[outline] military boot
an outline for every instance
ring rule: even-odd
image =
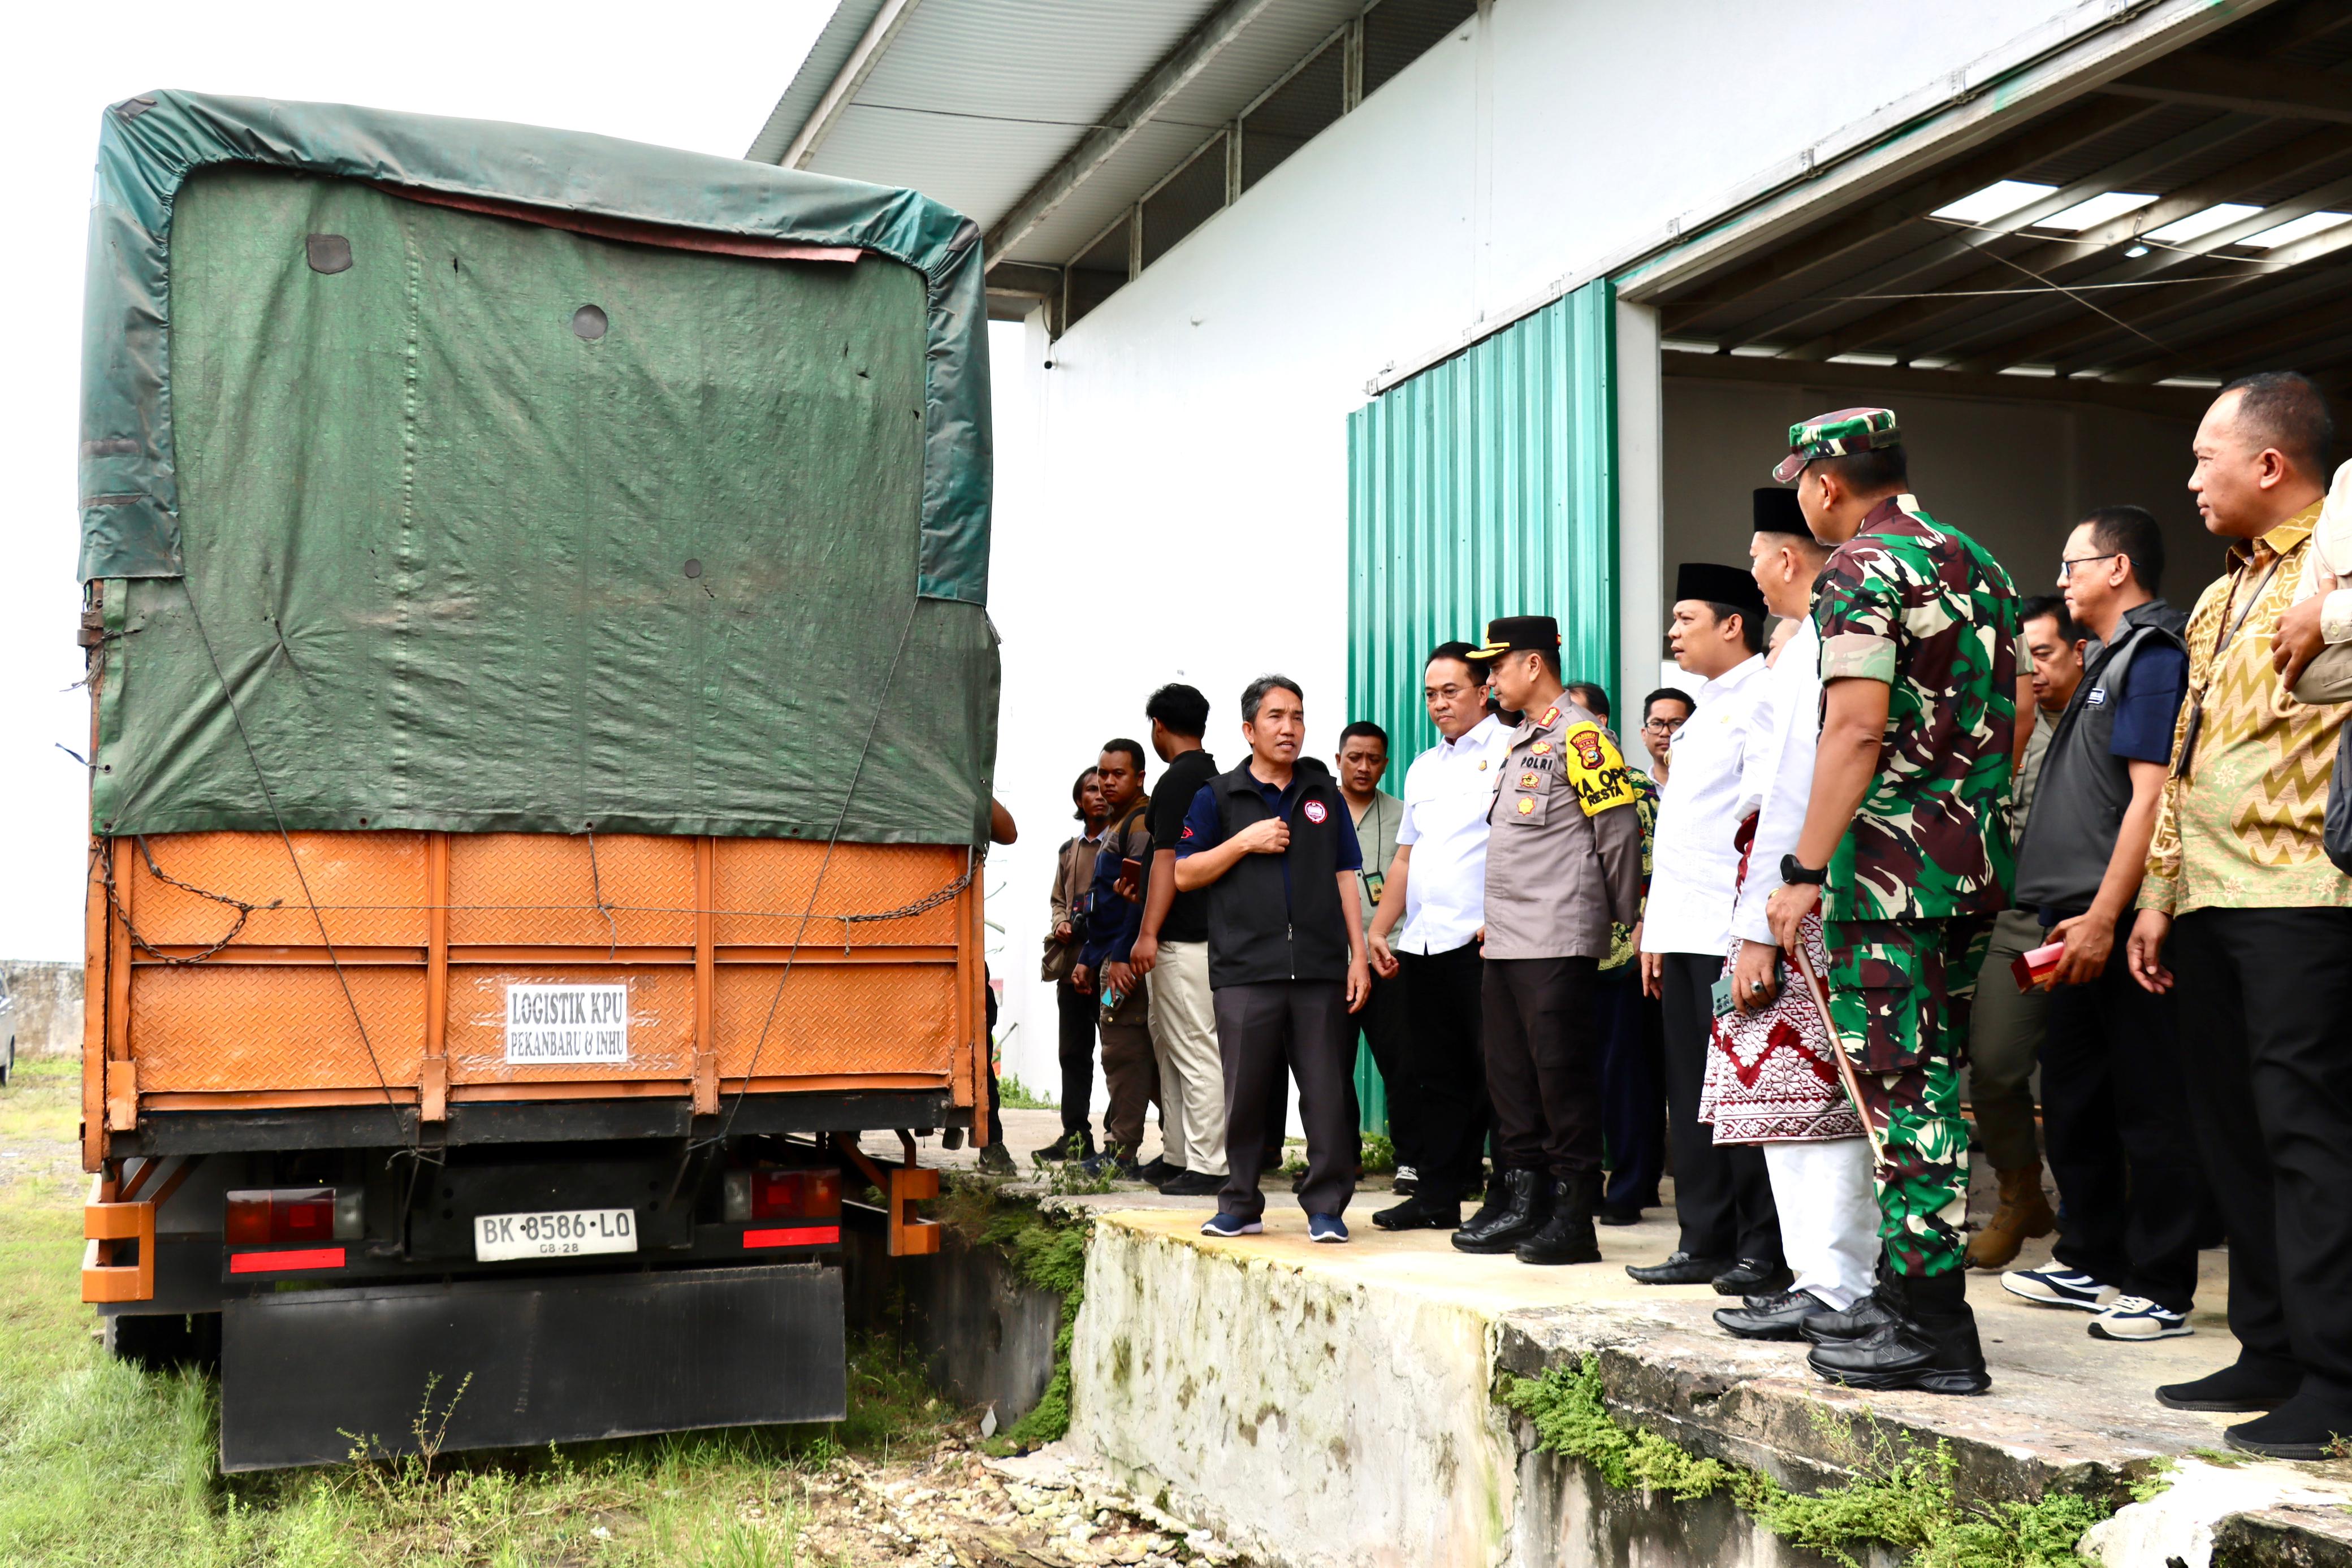
[[[1517,1244],[1514,1254],[1522,1264],[1561,1265],[1601,1261],[1601,1258],[1594,1228],[1594,1212],[1601,1189],[1598,1172],[1580,1172],[1550,1184],[1551,1214],[1542,1228]]]
[[[1510,1252],[1542,1226],[1549,1212],[1549,1190],[1541,1173],[1531,1170],[1512,1170],[1503,1173],[1489,1192],[1487,1201],[1463,1228],[1453,1233],[1452,1243],[1456,1249],[1480,1254]]]
[[[1874,1290],[1843,1311],[1820,1313],[1807,1318],[1799,1325],[1801,1337],[1818,1345],[1860,1338],[1895,1318],[1894,1294],[1900,1289],[1899,1278],[1889,1270],[1883,1251],[1874,1268]]]
[[[1892,1310],[1887,1320],[1857,1338],[1818,1343],[1807,1358],[1810,1368],[1831,1382],[1870,1390],[1912,1389],[1955,1396],[1980,1394],[1990,1386],[1973,1315],[1965,1300],[1965,1272],[1956,1269],[1936,1276],[1893,1278],[1882,1283],[1877,1298]]]
[[[1967,1266],[1988,1270],[2001,1270],[2018,1257],[2023,1239],[2045,1237],[2055,1228],[2055,1216],[2042,1190],[2042,1166],[2037,1162],[2030,1167],[1995,1172],[2000,1185],[1997,1211],[1967,1244]]]

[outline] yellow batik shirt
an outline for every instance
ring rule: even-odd
[[[2336,868],[2323,851],[2324,817],[2338,732],[2352,705],[2319,706],[2298,703],[2286,693],[2272,663],[2273,640],[2283,614],[2303,596],[2318,503],[2254,540],[2231,549],[2232,573],[2206,588],[2188,623],[2189,695],[2176,726],[2171,778],[2161,800],[2138,906],[2177,915],[2205,907],[2352,906],[2352,881]],[[2191,755],[2182,757],[2183,743],[2200,692],[2204,699]],[[2255,593],[2258,597],[2216,662],[2216,646]]]

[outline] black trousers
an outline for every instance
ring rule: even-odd
[[[2210,1204],[2198,1158],[2183,1078],[2176,993],[2151,994],[2131,979],[2126,952],[2132,918],[2126,917],[2102,977],[2088,984],[2055,988],[2049,996],[2040,1057],[2046,1157],[2062,1199],[2055,1261],[2177,1312],[2189,1309],[2197,1284],[2199,1238],[2209,1231]],[[1980,984],[2011,984],[2006,975],[1992,975]]]
[[[1540,1170],[1556,1179],[1601,1170],[1602,1151],[1599,1063],[1602,1033],[1595,1012],[1596,959],[1585,956],[1485,960],[1482,1000],[1487,1086],[1496,1118],[1498,1168]]]
[[[2207,1177],[2229,1233],[2229,1322],[2244,1363],[2300,1369],[2305,1397],[2318,1396],[2352,1418],[2352,1055],[2345,1032],[2352,1013],[2352,910],[2332,908],[2200,909],[2178,917],[2165,956],[2176,980],[2188,1100]]]
[[[1700,1258],[1735,1258],[1777,1264],[1784,1259],[1779,1224],[1763,1150],[1758,1145],[1717,1145],[1710,1126],[1696,1120],[1713,1023],[1711,988],[1724,968],[1721,956],[1667,952],[1663,957],[1664,1064],[1680,1233],[1680,1249]]]
[[[1457,1201],[1479,1191],[1481,1165],[1491,1119],[1484,1053],[1482,992],[1486,967],[1475,942],[1454,949],[1425,955],[1400,953],[1400,979],[1405,982],[1410,1016],[1400,1079],[1390,1080],[1392,1126],[1401,1102],[1411,1105],[1414,1158],[1405,1159],[1403,1141],[1398,1142],[1400,1162],[1415,1166],[1422,1192],[1436,1202]]]
[[[1641,993],[1638,959],[1598,979],[1599,1012],[1605,1029],[1601,1067],[1603,1135],[1609,1175],[1602,1200],[1612,1206],[1644,1208],[1660,1204],[1659,1184],[1664,1169],[1665,1102],[1663,1071],[1663,1016],[1658,1003]]]
[[[1342,982],[1290,980],[1221,987],[1213,994],[1227,1115],[1226,1146],[1229,1172],[1219,1199],[1220,1212],[1256,1219],[1264,1211],[1260,1166],[1270,1139],[1277,1148],[1284,1133],[1267,1104],[1282,1105],[1283,1073],[1286,1069],[1298,1083],[1300,1117],[1307,1135],[1307,1176],[1298,1199],[1307,1213],[1340,1215],[1353,1196],[1358,1129],[1351,1113],[1354,1032]]]
[[[1093,995],[1076,991],[1066,977],[1056,982],[1062,1124],[1066,1133],[1090,1134],[1097,1002]]]
[[[1391,1140],[1399,1166],[1418,1166],[1418,1108],[1407,1085],[1405,1065],[1406,1041],[1411,1030],[1408,981],[1402,972],[1388,979],[1374,975],[1367,1005],[1353,1016],[1355,1030],[1370,1051],[1385,1090]],[[1356,1094],[1352,1058],[1349,1083],[1350,1115],[1359,1128],[1361,1124],[1361,1106]]]

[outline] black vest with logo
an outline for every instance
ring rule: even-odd
[[[2086,911],[2097,894],[2132,795],[2128,761],[2111,753],[2114,725],[2132,661],[2140,650],[2158,643],[2183,649],[2187,616],[2158,598],[2126,612],[2115,641],[2099,650],[2082,678],[2049,743],[2017,858],[2015,903],[2021,907],[2074,914]]]
[[[1348,821],[1346,801],[1326,766],[1304,758],[1296,764],[1284,814],[1292,834],[1285,854],[1245,854],[1208,889],[1211,987],[1289,980],[1345,981],[1349,954],[1338,879],[1339,837]],[[1212,780],[1223,840],[1274,815],[1246,762]]]

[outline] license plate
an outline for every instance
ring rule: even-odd
[[[635,1213],[629,1207],[477,1216],[475,1222],[477,1260],[483,1262],[636,1251]]]

